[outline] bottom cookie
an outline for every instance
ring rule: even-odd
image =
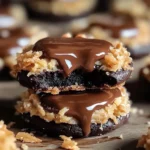
[[[75,124],[69,124],[63,123],[57,124],[54,122],[47,122],[40,118],[41,117],[33,116],[31,118],[29,114],[25,114],[21,117],[23,117],[24,121],[30,125],[32,129],[33,126],[34,128],[34,129],[39,131],[39,130],[46,134],[50,136],[57,137],[60,135],[72,136],[72,137],[76,138],[85,137],[81,127],[79,125]],[[127,116],[122,116],[118,117],[118,124],[116,124],[110,119],[109,118],[108,122],[102,125],[100,124],[96,124],[92,123],[91,126],[91,131],[89,135],[87,136],[99,136],[116,129],[117,128],[126,123],[127,123],[129,116],[129,114],[125,115]]]

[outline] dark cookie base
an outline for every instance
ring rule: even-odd
[[[22,85],[28,88],[32,89],[36,91],[45,91],[50,87],[57,87],[61,90],[59,91],[63,91],[63,87],[67,87],[78,84],[80,87],[80,85],[85,87],[87,89],[97,89],[107,87],[112,87],[125,82],[130,76],[132,71],[130,70],[122,70],[115,72],[107,72],[100,70],[96,69],[92,72],[88,73],[82,70],[83,69],[80,69],[73,71],[69,77],[65,78],[62,71],[52,72],[44,72],[38,75],[32,75],[28,77],[27,75],[28,73],[27,71],[23,71],[19,72],[17,78],[21,85]]]
[[[33,19],[46,21],[59,22],[68,21],[76,18],[83,17],[87,16],[88,15],[94,11],[94,9],[90,10],[87,12],[81,13],[80,15],[76,16],[71,16],[67,15],[63,16],[60,15],[60,16],[50,13],[43,13],[33,10],[30,6],[29,7],[27,3],[24,3],[26,9],[28,14],[29,18]]]
[[[71,136],[75,138],[85,137],[82,130],[80,126],[76,125],[72,125],[63,123],[61,124],[57,124],[53,122],[49,122],[49,123],[40,118],[36,116],[30,117],[30,115],[29,114],[25,114],[23,117],[24,121],[29,124],[30,124],[30,126],[35,128],[37,131],[41,131],[46,134],[53,137],[59,137],[59,135],[62,135]],[[128,121],[129,115],[129,114],[125,116],[123,116],[118,118],[118,123],[116,126],[114,123],[111,119],[105,124],[102,126],[103,128],[103,130],[101,130],[101,126],[100,124],[91,124],[91,131],[89,135],[90,136],[99,136],[111,131],[126,123]]]
[[[0,81],[10,81],[15,79],[10,75],[10,69],[8,67],[4,67],[1,71],[0,69]]]

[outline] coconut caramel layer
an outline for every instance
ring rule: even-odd
[[[126,14],[131,16],[135,17],[150,18],[150,11],[149,9],[150,5],[149,4],[149,0],[125,0],[127,1],[121,0],[114,0],[113,3],[113,11],[120,13]]]
[[[143,135],[139,140],[137,146],[137,148],[144,148],[146,150],[150,150],[150,129],[149,127],[147,135]]]
[[[0,121],[0,150],[19,150],[19,147],[18,149],[15,142],[16,140],[13,132],[9,131],[3,121]]]
[[[62,15],[76,16],[87,12],[93,9],[96,5],[97,0],[77,0],[66,2],[68,1],[52,0],[47,1],[43,0],[30,0],[32,1],[27,0],[29,1],[28,4],[32,9],[43,13],[51,13],[55,15],[64,16]]]
[[[59,123],[78,124],[79,122],[79,120],[75,117],[68,116],[67,114],[69,111],[70,110],[66,107],[65,107],[61,109],[57,111],[59,112],[50,112],[47,110],[43,108],[46,108],[42,106],[41,100],[39,100],[39,96],[35,94],[31,91],[27,91],[27,92],[23,94],[22,101],[19,101],[16,106],[16,109],[19,114],[23,114],[28,113],[31,115],[29,116],[37,116],[43,119],[48,122],[54,121],[54,122],[59,124]],[[125,89],[123,88],[121,88],[121,96],[114,99],[113,101],[114,102],[109,104],[109,103],[105,106],[99,109],[96,109],[93,113],[91,117],[91,123],[104,124],[110,119],[112,119],[116,125],[118,123],[117,121],[117,117],[121,116],[125,116],[129,113],[130,109],[130,102],[128,99],[128,94],[127,94]],[[110,96],[107,92],[106,90],[106,93]],[[57,99],[57,95],[55,98]],[[86,104],[86,100],[85,98],[85,102]],[[53,107],[55,106],[53,105],[52,105]]]
[[[102,49],[102,52],[101,50],[99,51],[100,55],[96,58],[95,55],[91,55],[92,53],[87,57],[84,56],[84,53],[82,57],[80,55],[80,59],[82,62],[82,64],[73,63],[72,65],[76,64],[76,66],[71,67],[71,71],[68,67],[70,66],[65,66],[68,72],[67,73],[71,72],[73,67],[77,69],[78,66],[79,68],[81,64],[84,67],[88,66],[86,67],[91,70],[91,68],[94,69],[94,65],[98,65],[101,70],[107,71],[111,71],[115,72],[115,71],[123,69],[126,70],[132,70],[133,68],[131,67],[132,59],[130,56],[130,54],[122,44],[123,43],[118,43],[114,46],[104,41],[105,48],[104,49],[103,44],[99,47],[96,43],[95,45],[97,49]],[[28,71],[28,76],[35,74],[39,74],[43,72],[44,71],[50,71],[54,72],[61,69],[59,68],[61,68],[63,64],[57,61],[57,59],[50,58],[44,57],[43,59],[43,55],[45,55],[45,52],[39,49],[35,51],[35,50],[32,49],[34,48],[28,47],[20,54],[18,54],[17,59],[17,65],[15,65],[12,72],[15,76],[20,72],[23,70]],[[89,50],[91,49],[93,53],[95,49],[92,49],[90,44],[88,45],[90,46]],[[101,40],[96,40],[97,43],[101,44]],[[74,44],[74,39],[70,39],[73,41],[69,44]],[[83,62],[81,58],[88,59]],[[87,64],[86,61],[90,61],[89,60],[93,62]],[[93,57],[95,57],[95,62],[93,61]],[[63,65],[68,65],[68,62],[67,62]],[[86,40],[88,41],[90,39],[85,39],[86,42]],[[41,48],[45,49],[45,46]],[[68,58],[67,54],[65,58]],[[58,44],[54,42],[54,44],[56,44],[57,45]],[[75,55],[69,54],[70,55],[74,56]],[[92,43],[95,41],[91,41]],[[83,42],[83,44],[87,44],[85,43]],[[78,63],[80,63],[79,60]],[[56,56],[54,53],[53,54]],[[75,60],[74,58],[73,61]]]

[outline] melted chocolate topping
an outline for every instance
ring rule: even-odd
[[[43,57],[49,59],[57,59],[64,71],[67,76],[71,74],[70,73],[78,68],[82,67],[83,68],[87,71],[90,72],[94,70],[95,62],[98,60],[102,59],[109,51],[110,46],[112,46],[109,42],[101,40],[90,39],[74,38],[46,38],[41,40],[36,43],[33,49],[35,51],[42,51],[43,53]]]
[[[108,90],[95,93],[84,93],[80,94],[64,95],[60,95],[54,96],[50,95],[46,95],[42,97],[41,98],[41,102],[50,107],[53,107],[59,110],[64,109],[62,108],[66,107],[69,109],[66,114],[68,116],[76,118],[81,126],[86,137],[90,132],[90,128],[92,115],[95,110],[98,110],[103,108],[109,104],[112,104],[116,98],[121,96],[121,93],[119,89],[110,89],[112,90]]]
[[[138,33],[137,27],[135,23],[132,18],[127,17],[123,17],[106,15],[104,15],[97,17],[96,21],[94,21],[90,24],[88,28],[84,30],[85,32],[89,30],[93,27],[99,27],[104,29],[110,31],[112,37],[116,38],[125,37],[133,37],[137,35]]]

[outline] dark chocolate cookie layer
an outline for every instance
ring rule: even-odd
[[[79,69],[74,71],[68,77],[64,77],[63,71],[49,72],[44,72],[38,75],[32,75],[28,77],[27,75],[28,73],[27,71],[23,71],[19,72],[17,78],[21,85],[22,85],[28,88],[32,89],[36,91],[45,91],[50,87],[57,87],[61,90],[59,91],[63,91],[64,88],[74,85],[78,84],[78,86],[84,86],[86,90],[87,89],[97,89],[101,88],[102,89],[107,87],[112,87],[125,82],[130,76],[132,71],[130,70],[122,70],[115,72],[108,72],[96,69],[92,72],[88,73],[82,70],[83,69]],[[71,87],[70,90],[72,90]]]
[[[60,135],[73,136],[71,137],[77,138],[84,137],[83,131],[79,125],[74,125],[62,123],[63,124],[57,124],[53,122],[47,122],[40,118],[36,116],[30,117],[30,115],[29,114],[25,114],[24,116],[23,114],[23,120],[24,118],[25,122],[29,124],[37,130],[47,134],[50,136],[57,137]],[[128,113],[128,115],[119,117],[118,120],[118,124],[116,125],[111,119],[101,127],[101,124],[91,124],[91,131],[89,135],[90,136],[99,136],[111,131],[126,123],[128,121],[129,115]],[[103,130],[101,129],[102,127],[103,129]]]

